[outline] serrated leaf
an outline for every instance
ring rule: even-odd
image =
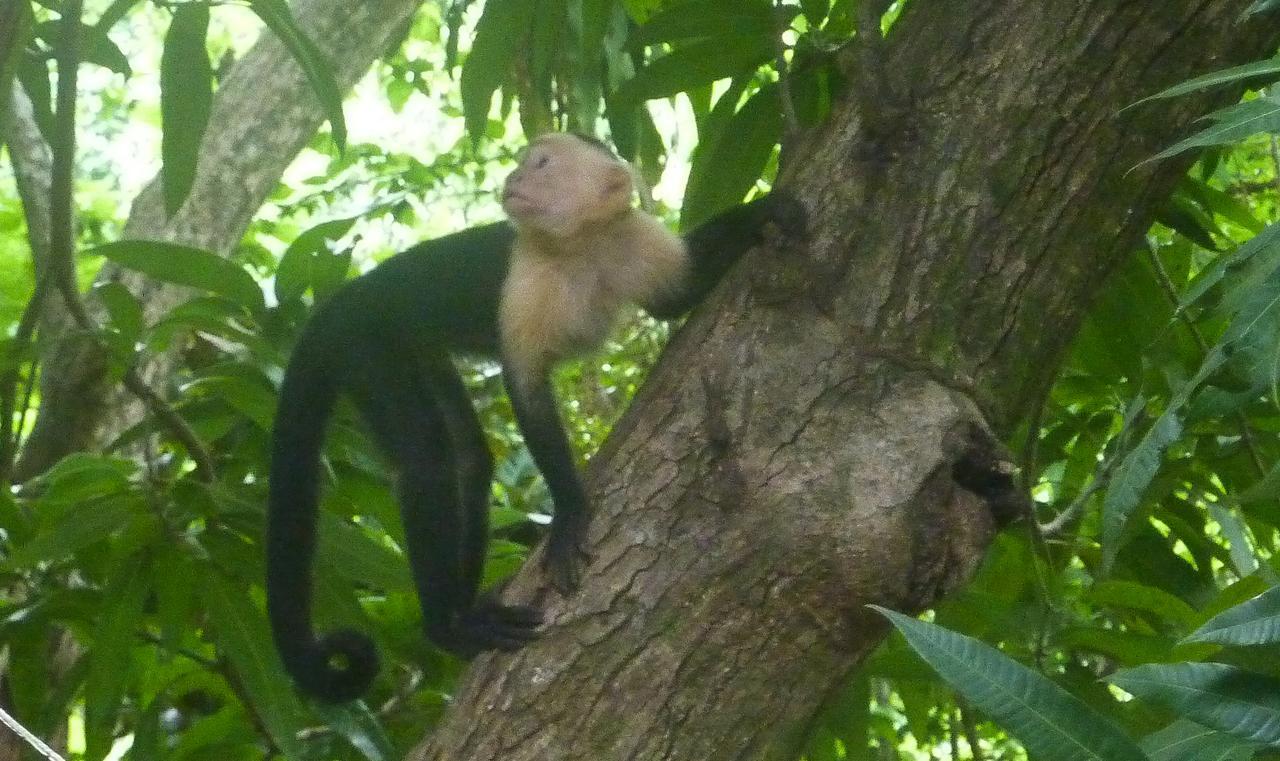
[[[132,668],[131,653],[149,588],[145,565],[138,557],[125,562],[124,567],[114,570],[112,584],[103,593],[98,624],[94,632],[93,645],[89,652],[89,671],[84,691],[86,759],[98,759],[105,757],[112,747],[116,723],[126,689],[130,685]]]
[[[1280,59],[1273,58],[1221,70],[1193,78],[1138,101],[1128,108],[1155,100],[1176,97],[1192,93],[1197,91],[1256,77],[1280,76]],[[1270,0],[1261,0],[1262,3]]]
[[[1280,643],[1280,586],[1269,590],[1212,618],[1185,639],[1186,642],[1209,642],[1227,645],[1257,645]]]
[[[161,180],[167,213],[172,215],[179,209],[189,194],[194,182],[201,142],[207,126],[213,99],[213,73],[206,47],[206,36],[209,19],[209,6],[199,3],[187,3],[177,7],[165,39],[160,69],[162,141],[162,160]]]
[[[1108,719],[1048,679],[977,640],[878,606],[870,606],[886,616],[903,635],[910,646],[958,692],[1023,743],[1034,758],[1050,761],[1146,761],[1146,757],[1129,736]]]
[[[782,133],[782,120],[776,87],[768,86],[756,92],[725,126],[716,144],[703,151],[701,147],[692,167],[681,213],[681,228],[692,229],[721,211],[741,202],[760,176]]]
[[[213,568],[208,568],[202,576],[203,599],[218,648],[229,660],[250,701],[281,753],[288,758],[304,758],[308,755],[298,737],[308,724],[306,712],[293,690],[292,682],[284,671],[274,648],[266,620],[256,607],[248,603],[250,590],[236,586]]]
[[[537,7],[535,0],[503,0],[486,3],[483,14],[477,24],[471,50],[463,65],[460,83],[466,128],[473,140],[479,140],[486,132],[493,93],[501,87],[506,80],[510,65],[516,53],[523,50]]]
[[[155,241],[123,240],[94,247],[83,252],[88,256],[102,256],[116,263],[162,281],[204,290],[224,296],[256,312],[265,308],[262,291],[252,276],[238,265],[205,250],[176,244]]]
[[[1263,132],[1280,132],[1280,103],[1268,97],[1256,99],[1234,105],[1209,114],[1206,119],[1212,121],[1213,125],[1179,142],[1141,163],[1143,164],[1164,159],[1191,149],[1233,143]]]
[[[1167,727],[1143,738],[1139,745],[1152,761],[1247,761],[1253,757],[1255,748],[1246,743],[1191,721],[1180,719]]]
[[[1227,665],[1215,663],[1185,663],[1165,665],[1145,665],[1115,673],[1108,678],[1111,683],[1143,700],[1161,704],[1194,721],[1250,742],[1280,746],[1280,680]]]
[[[250,7],[281,41],[300,66],[328,119],[333,140],[339,151],[345,150],[347,133],[341,95],[331,65],[322,52],[303,32],[296,22],[288,5],[284,0],[251,0]]]

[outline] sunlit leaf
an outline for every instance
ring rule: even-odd
[[[187,198],[194,182],[201,142],[207,126],[213,98],[213,73],[206,49],[206,36],[209,19],[209,7],[201,3],[187,3],[177,7],[167,34],[161,59],[160,82],[161,89],[162,163],[161,179],[166,208],[169,214],[175,213]]]
[[[486,3],[483,14],[477,25],[470,53],[464,62],[461,77],[461,87],[466,127],[473,140],[478,140],[485,134],[493,94],[506,80],[510,64],[517,52],[524,49],[525,37],[532,23],[537,7],[536,0],[504,0],[496,3]]]
[[[1138,101],[1134,106],[1154,100],[1175,97],[1192,93],[1201,90],[1254,78],[1272,78],[1280,75],[1280,59],[1273,58],[1221,70],[1193,78]],[[1255,7],[1263,3],[1278,1],[1279,0],[1259,0]],[[1252,9],[1248,12],[1256,12]]]
[[[681,227],[690,230],[721,211],[741,202],[757,181],[782,133],[782,122],[776,88],[771,86],[756,92],[727,123],[717,143],[701,150],[692,170],[681,213]]]
[[[1215,663],[1184,663],[1167,665],[1146,665],[1118,672],[1109,677],[1108,681],[1141,699],[1163,705],[1194,721],[1251,742],[1280,746],[1280,680],[1227,665]]]
[[[1275,587],[1214,617],[1186,638],[1187,642],[1211,642],[1226,645],[1260,645],[1280,642],[1280,587]]]
[[[878,606],[871,606],[888,618],[906,638],[908,644],[958,692],[1021,741],[1035,758],[1050,761],[1145,761],[1146,757],[1132,740],[1109,720],[1048,679],[977,640]]]
[[[331,135],[339,150],[345,149],[347,134],[342,104],[342,94],[334,77],[331,65],[323,53],[301,30],[285,0],[251,0],[250,7],[282,42],[300,66],[319,101],[330,123]]]
[[[1142,163],[1160,160],[1196,148],[1233,143],[1259,133],[1280,131],[1280,101],[1267,97],[1243,102],[1212,113],[1204,118],[1214,122],[1211,126],[1173,145]]]
[[[343,237],[359,217],[349,217],[323,222],[305,231],[296,237],[282,256],[275,275],[275,292],[278,302],[284,302],[300,298],[307,289],[318,285],[321,293],[334,286],[333,279],[328,273],[337,268],[327,261],[336,258],[341,259],[340,269],[344,275],[350,260],[350,253],[334,253],[330,251],[329,244]]]

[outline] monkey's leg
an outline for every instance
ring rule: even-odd
[[[467,543],[459,478],[460,472],[440,400],[418,372],[403,372],[403,357],[385,357],[365,364],[356,402],[379,443],[392,460],[398,472],[398,494],[406,539],[406,548],[429,638],[442,648],[466,658],[487,649],[515,649],[535,638],[540,616],[532,609],[491,604],[474,605],[474,591],[465,578],[463,558]],[[430,360],[450,367],[447,357],[442,354]]]
[[[440,367],[438,362],[426,362],[422,372],[436,393],[437,405],[442,412],[457,464],[461,506],[462,535],[461,560],[463,587],[468,608],[474,604],[482,579],[489,537],[489,513],[494,464],[481,422],[475,411],[465,385],[452,366]]]

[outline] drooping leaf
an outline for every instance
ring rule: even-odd
[[[201,142],[207,126],[213,99],[213,73],[206,47],[206,36],[209,19],[208,6],[201,3],[189,3],[178,6],[166,36],[161,60],[160,83],[161,88],[162,162],[161,179],[167,213],[172,215],[180,208],[193,186]]]
[[[769,0],[711,0],[707,2],[676,4],[653,16],[631,36],[630,44],[637,47],[710,37],[722,38],[729,34],[746,38],[763,38],[770,41],[775,33],[773,12]]]
[[[1189,627],[1196,618],[1195,611],[1185,601],[1160,588],[1132,581],[1112,580],[1098,582],[1087,592],[1086,599],[1095,604],[1126,608],[1149,613],[1176,625]]]
[[[1212,113],[1205,117],[1212,125],[1160,152],[1143,163],[1164,159],[1191,149],[1233,143],[1259,133],[1280,131],[1280,102],[1270,97],[1264,97],[1237,104]]]
[[[306,758],[307,754],[298,738],[301,731],[307,726],[306,711],[294,693],[291,681],[284,671],[275,651],[265,617],[249,601],[248,589],[238,587],[211,566],[202,576],[202,596],[219,650],[228,658],[255,709],[278,748],[286,758]]]
[[[204,290],[224,296],[256,312],[264,308],[263,292],[251,275],[239,266],[210,252],[196,248],[158,241],[123,240],[105,244],[84,251],[87,256],[102,256],[121,265],[162,281]]]
[[[281,41],[298,63],[317,97],[329,121],[333,141],[340,151],[345,149],[347,132],[342,104],[342,94],[334,77],[332,67],[321,50],[301,30],[285,0],[251,0],[250,7]]]
[[[1280,59],[1273,58],[1221,70],[1197,77],[1178,84],[1136,102],[1134,106],[1158,99],[1170,98],[1188,94],[1201,90],[1254,78],[1273,78],[1280,75]],[[1270,0],[1261,0],[1256,5]]]
[[[369,761],[385,761],[398,758],[393,745],[377,716],[362,702],[354,702],[340,705],[317,704],[317,711],[335,731],[343,737]]]
[[[110,318],[110,325],[122,335],[130,343],[137,341],[145,326],[143,311],[140,303],[123,284],[116,282],[107,282],[95,287],[94,294],[106,309]]]
[[[89,503],[76,510],[68,510],[50,525],[39,530],[29,543],[16,547],[11,555],[5,560],[3,567],[9,569],[28,568],[40,562],[57,560],[110,537],[142,512],[145,507],[138,499],[130,497],[115,497]]]
[[[1139,745],[1152,761],[1246,761],[1253,758],[1255,747],[1225,734],[1184,719],[1180,719],[1166,727],[1143,738]]]
[[[1110,568],[1120,547],[1124,533],[1130,519],[1141,503],[1143,495],[1160,468],[1165,450],[1180,437],[1182,432],[1181,413],[1191,395],[1217,369],[1226,361],[1226,353],[1215,347],[1204,359],[1195,376],[1182,384],[1169,401],[1168,406],[1139,443],[1125,457],[1117,468],[1104,499],[1102,522],[1103,564],[1104,571]]]
[[[701,146],[690,175],[690,185],[687,189],[681,214],[681,229],[690,229],[711,218],[714,214],[742,201],[760,176],[782,134],[782,122],[776,87],[768,86],[755,93],[729,121],[716,144],[703,151]]]
[[[342,261],[338,264],[344,275],[350,260],[350,253],[332,253],[328,244],[343,237],[359,217],[352,217],[327,221],[316,225],[297,236],[281,257],[275,276],[275,292],[277,300],[282,303],[300,298],[307,289],[318,286],[321,292],[335,285],[327,274],[336,268],[328,260],[339,257]]]
[[[1143,700],[1161,704],[1194,721],[1250,742],[1280,746],[1280,680],[1227,665],[1215,663],[1183,663],[1164,665],[1146,665],[1117,672],[1109,677],[1108,681]]]
[[[1186,642],[1211,642],[1226,645],[1253,645],[1272,644],[1280,642],[1280,587],[1275,587],[1212,618],[1186,638]]]
[[[461,75],[461,90],[466,127],[473,140],[479,140],[486,132],[493,93],[501,87],[506,80],[511,63],[516,54],[525,49],[526,36],[531,27],[537,7],[536,0],[504,0],[496,3],[486,3],[483,14],[477,25],[470,53],[464,62]]]
[[[609,102],[609,109],[629,109],[646,100],[669,97],[682,92],[751,71],[774,55],[772,38],[740,37],[733,34],[719,37],[704,39],[682,46],[659,58],[652,60],[637,72],[635,77],[625,82],[614,92]]]
[[[132,71],[126,56],[100,27],[82,25],[79,33],[82,47],[82,60],[102,67],[116,73],[129,77]],[[42,22],[36,27],[35,34],[45,40],[55,50],[59,40],[61,20]]]
[[[1146,757],[1130,737],[1108,719],[1045,677],[1020,664],[980,641],[878,606],[871,606],[891,620],[919,656],[930,664],[953,688],[1021,741],[1035,758],[1050,761],[1145,761]]]
[[[131,653],[150,584],[140,557],[125,562],[115,573],[111,585],[103,592],[99,622],[94,632],[93,645],[90,651],[90,666],[84,692],[86,758],[100,759],[106,756],[113,744],[117,719],[122,707],[122,700],[131,681],[132,666]]]

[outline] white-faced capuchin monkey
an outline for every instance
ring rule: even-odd
[[[327,422],[339,393],[346,393],[394,467],[409,560],[429,639],[445,650],[467,657],[488,649],[514,650],[537,637],[538,611],[477,596],[486,554],[493,462],[478,418],[451,358],[452,353],[498,356],[520,429],[555,503],[544,566],[552,584],[564,594],[578,586],[589,508],[559,416],[548,375],[554,363],[597,347],[625,304],[636,303],[658,318],[674,318],[693,307],[745,251],[759,243],[765,223],[774,222],[784,231],[803,230],[803,211],[794,200],[777,194],[733,208],[681,238],[630,204],[634,188],[629,170],[602,142],[565,133],[536,138],[504,185],[502,205],[511,219],[418,244],[344,285],[310,319],[297,342],[283,382],[274,428],[267,531],[267,602],[275,643],[290,674],[303,691],[329,701],[353,700],[367,688],[378,670],[376,650],[367,636],[345,629],[317,638],[312,628],[310,576],[315,549],[321,451]]]

